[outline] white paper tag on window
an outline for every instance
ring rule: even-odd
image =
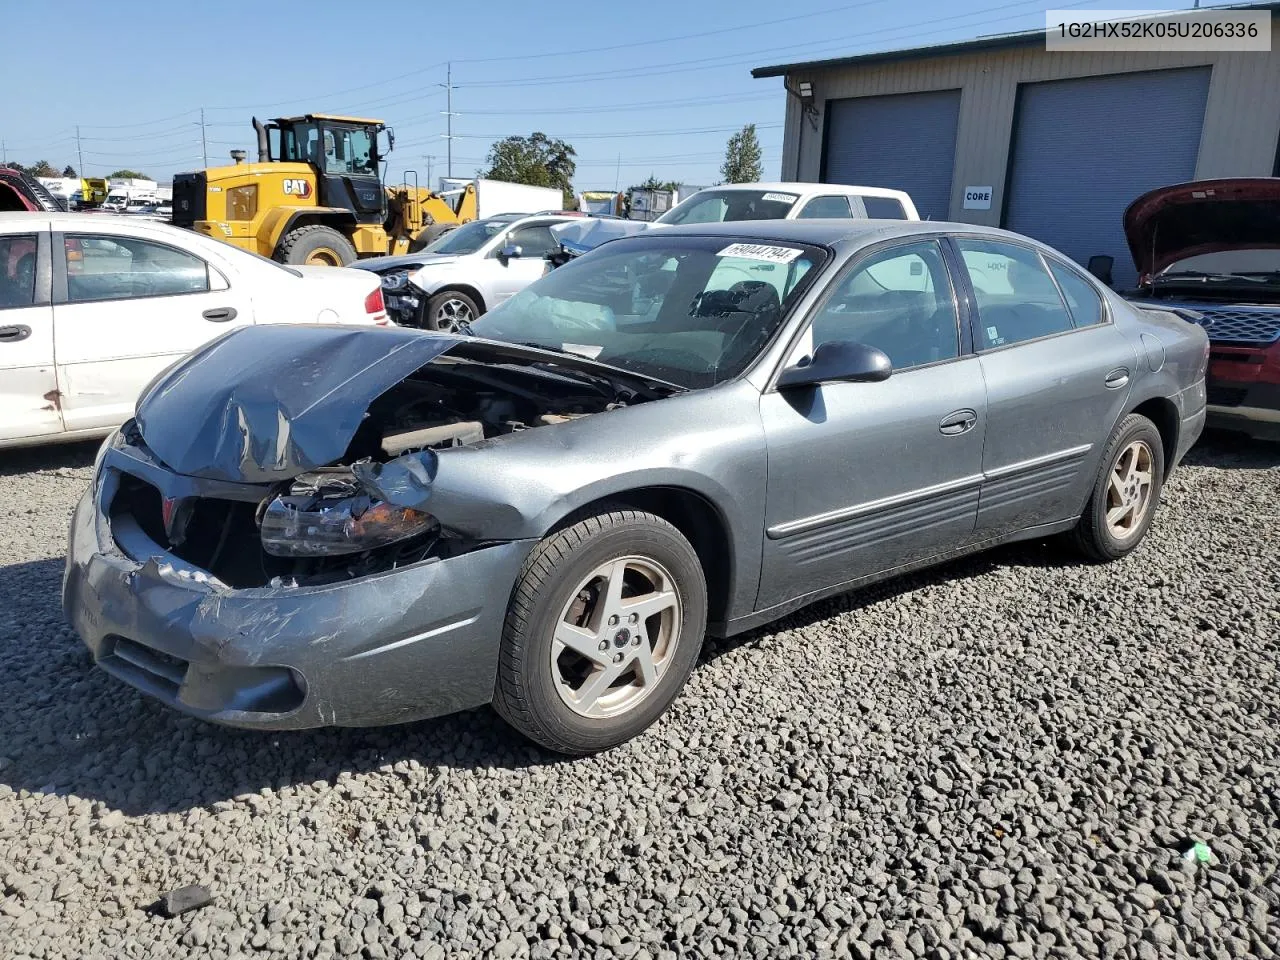
[[[992,345],[998,345],[1003,343],[1003,339],[999,336],[997,327],[993,326],[988,326],[986,329],[988,343]]]
[[[763,200],[768,201],[790,203],[794,202],[798,196],[784,193],[768,192],[763,195]]]
[[[590,359],[595,359],[599,356],[603,349],[603,345],[589,345],[566,343],[562,343],[562,348],[565,352],[580,355]]]
[[[795,259],[804,252],[799,249],[770,245],[743,243],[735,243],[717,252],[718,257],[733,257],[786,264]]]

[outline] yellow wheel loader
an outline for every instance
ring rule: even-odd
[[[379,166],[394,144],[394,132],[380,120],[315,114],[261,122],[253,118],[258,150],[258,162],[245,163],[243,151],[231,151],[235,164],[175,175],[173,183],[173,222],[282,263],[343,266],[361,257],[415,252],[445,231],[476,217],[476,185],[442,195],[406,182],[391,186],[384,185]]]

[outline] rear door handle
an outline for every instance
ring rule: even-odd
[[[0,327],[0,342],[19,342],[26,339],[31,335],[32,331],[30,327],[26,325],[9,325]]]
[[[950,414],[940,422],[939,429],[942,434],[950,436],[966,433],[976,425],[977,419],[977,413],[970,409],[963,409]]]
[[[214,308],[203,311],[202,315],[204,319],[213,322],[225,322],[234,319],[237,315],[236,309],[232,307],[225,307],[223,308]]]
[[[1128,384],[1130,377],[1130,371],[1126,368],[1118,368],[1108,373],[1105,380],[1105,385],[1107,389],[1118,389],[1123,387]]]

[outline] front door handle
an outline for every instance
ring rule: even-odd
[[[1126,368],[1118,368],[1108,373],[1105,379],[1105,385],[1107,389],[1118,389],[1123,387],[1128,384],[1130,377],[1130,371]]]
[[[214,308],[203,311],[202,315],[204,319],[213,322],[225,322],[234,319],[237,315],[236,309],[232,307],[224,307],[222,308]]]
[[[963,409],[950,414],[939,423],[939,430],[943,435],[952,436],[966,433],[976,425],[977,419],[977,413],[970,409]]]
[[[30,327],[26,325],[9,325],[0,327],[0,342],[19,342],[26,339],[31,335],[32,331]]]

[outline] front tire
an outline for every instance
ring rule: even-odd
[[[457,332],[478,318],[482,313],[472,297],[457,290],[445,290],[428,298],[424,319],[424,328],[429,330],[446,333]]]
[[[614,747],[638,735],[662,714],[682,689],[700,653],[706,622],[706,585],[700,562],[689,542],[668,522],[651,514],[616,507],[586,518],[547,537],[530,553],[515,587],[504,626],[494,701],[495,710],[514,728],[538,744],[566,755],[584,755]]]
[[[309,225],[297,228],[286,234],[280,242],[276,252],[276,259],[282,263],[296,265],[346,266],[357,260],[357,253],[353,245],[338,230],[322,225]]]
[[[1138,414],[1128,414],[1117,426],[1106,445],[1097,477],[1085,510],[1071,536],[1075,546],[1087,557],[1096,562],[1108,562],[1119,559],[1134,550],[1147,534],[1162,490],[1164,457],[1162,438],[1156,426],[1147,418]]]

